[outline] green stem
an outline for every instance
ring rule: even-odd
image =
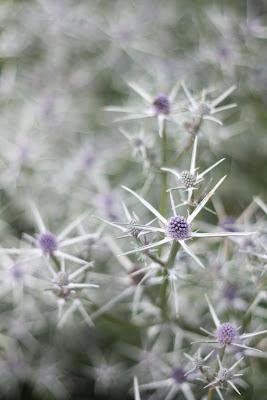
[[[208,393],[208,395],[207,400],[212,400],[213,398],[214,389],[213,388],[209,388]]]
[[[226,346],[223,346],[221,350],[220,351],[219,357],[220,357],[221,362],[222,362],[225,352]]]
[[[160,194],[160,201],[159,210],[162,215],[165,215],[166,211],[167,199],[167,172],[165,171],[161,171],[161,175]],[[163,130],[162,134],[161,143],[161,167],[162,167],[166,166],[167,158],[167,142],[166,127],[166,123],[164,122]]]
[[[167,296],[168,278],[168,272],[166,268],[163,270],[162,277],[163,281],[160,290],[160,307],[162,312],[162,316],[165,317],[166,317]]]
[[[59,261],[56,257],[56,255],[55,257],[52,253],[51,258],[53,261],[58,270],[58,273],[61,269],[61,266]]]
[[[153,261],[162,266],[165,267],[165,265],[164,261],[163,261],[159,258],[153,254],[152,254],[148,252],[144,253]]]
[[[190,137],[190,138],[188,142],[177,156],[174,161],[174,164],[178,164],[177,163],[182,156],[183,156],[186,151],[190,149],[194,142],[195,136],[194,136]]]
[[[169,255],[165,265],[166,265],[166,268],[172,267],[174,263],[175,259],[176,256],[179,249],[179,242],[173,240]]]
[[[160,259],[160,258],[153,254],[148,251],[144,251],[144,254],[152,260],[158,264],[164,267],[165,267],[165,262]],[[145,244],[143,243],[142,243],[140,239],[137,237],[138,238],[134,238],[136,239],[136,243],[139,245],[143,246]]]

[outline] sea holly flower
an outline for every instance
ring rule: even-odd
[[[192,153],[190,165],[190,169],[179,172],[176,170],[169,168],[160,168],[163,170],[172,173],[177,178],[181,185],[168,189],[170,190],[185,189],[188,193],[187,200],[184,204],[190,204],[191,202],[193,192],[196,188],[198,184],[204,180],[204,176],[211,171],[222,162],[226,159],[224,158],[220,159],[220,160],[209,167],[200,173],[197,172],[198,168],[196,168],[196,159],[198,140],[197,135],[194,140],[193,148]]]
[[[214,353],[214,349],[210,352],[204,357],[202,357],[201,349],[200,348],[194,356],[192,356],[186,353],[184,353],[185,357],[192,363],[192,368],[186,372],[185,376],[186,376],[198,370],[203,371],[207,368],[205,364],[209,359],[212,355]]]
[[[177,393],[181,392],[186,400],[195,400],[195,397],[191,389],[190,382],[189,378],[187,378],[185,369],[181,366],[176,366],[170,369],[165,366],[164,370],[169,372],[169,376],[164,379],[158,380],[145,384],[140,385],[140,391],[147,390],[151,390],[156,389],[158,390],[163,389],[167,389],[167,393],[166,396],[162,397],[165,400],[170,400],[174,399]]]
[[[219,366],[219,370],[216,375],[214,380],[203,388],[207,388],[214,387],[217,393],[221,400],[224,400],[221,392],[221,388],[225,387],[226,384],[230,385],[234,390],[237,394],[241,395],[240,391],[237,388],[233,380],[242,376],[244,374],[240,373],[234,373],[234,369],[242,362],[244,358],[242,357],[233,364],[230,368],[226,368],[223,366],[219,356],[217,355],[218,364]]]
[[[211,340],[198,341],[193,343],[205,343],[218,344],[221,346],[232,346],[243,349],[258,351],[262,351],[243,344],[243,341],[261,335],[266,334],[267,330],[249,333],[239,334],[240,327],[238,327],[234,324],[230,322],[221,322],[218,317],[207,295],[204,296],[207,302],[209,309],[211,315],[216,328],[215,332],[211,332],[201,327],[200,329],[211,337]]]
[[[84,289],[93,288],[99,288],[99,285],[87,283],[76,282],[76,279],[82,274],[90,267],[92,266],[92,262],[82,266],[77,270],[71,273],[66,271],[64,259],[60,259],[60,271],[56,273],[48,259],[46,262],[48,269],[51,275],[51,280],[50,287],[45,290],[50,291],[58,298],[57,304],[58,306],[58,320],[59,318],[58,326],[62,327],[70,316],[76,310],[78,310],[84,319],[87,324],[91,327],[94,325],[91,318],[88,314],[79,297],[79,292]],[[64,305],[68,302],[72,302],[72,303],[64,312]]]
[[[149,166],[157,164],[156,163],[156,155],[154,151],[153,150],[153,141],[152,137],[147,137],[144,133],[144,129],[141,129],[139,133],[137,134],[132,134],[128,133],[125,129],[120,128],[120,132],[124,135],[123,136],[127,138],[132,149],[132,153],[134,160],[139,159],[141,159],[144,165],[144,168],[148,168]]]
[[[213,116],[217,114],[217,113],[237,107],[235,103],[219,106],[236,88],[235,84],[211,101],[207,100],[207,90],[203,90],[200,99],[195,99],[192,95],[187,87],[183,81],[181,85],[189,102],[188,110],[192,117],[192,121],[195,125],[194,133],[198,133],[197,132],[203,120],[207,120],[215,123],[219,125],[224,125],[221,121]],[[194,127],[194,125],[191,126]]]
[[[180,82],[178,80],[168,95],[164,94],[160,94],[155,97],[153,97],[148,93],[140,86],[133,82],[129,82],[128,84],[132,90],[140,96],[145,102],[146,106],[141,109],[126,107],[109,106],[105,108],[106,111],[122,113],[128,114],[128,116],[117,119],[117,121],[122,121],[143,119],[148,118],[156,118],[158,122],[158,126],[159,136],[162,137],[164,127],[164,123],[166,120],[170,121],[175,122],[173,116],[178,113],[178,109],[174,102],[176,98],[178,91],[180,87]]]
[[[173,193],[169,192],[171,205],[173,216],[167,219],[156,210],[151,204],[138,194],[127,187],[123,186],[124,189],[133,195],[154,215],[163,226],[162,228],[160,227],[137,225],[137,228],[152,232],[157,232],[162,235],[164,235],[164,238],[160,240],[127,252],[122,254],[131,254],[144,251],[156,247],[175,241],[179,243],[185,252],[192,257],[197,264],[204,268],[203,264],[186,243],[187,240],[196,238],[215,237],[242,236],[251,234],[251,232],[225,232],[207,233],[193,232],[191,225],[195,218],[220,186],[226,177],[225,175],[205,197],[191,213],[187,218],[176,214],[176,209],[172,194]]]
[[[123,373],[126,367],[123,362],[117,359],[116,355],[112,352],[107,355],[102,351],[98,347],[90,349],[90,365],[86,369],[90,377],[94,382],[94,392],[97,397],[107,397],[114,389],[118,389],[118,384],[122,386],[125,384],[124,380]],[[118,383],[118,376],[122,377]]]
[[[167,344],[171,342],[166,341],[166,331],[160,340],[158,334],[156,334],[157,340],[156,340],[157,346],[153,345],[157,354],[161,348],[161,357],[154,358],[149,369],[150,375],[154,378],[150,382],[139,385],[140,391],[155,390],[157,391],[160,398],[164,400],[171,400],[181,394],[186,400],[195,400],[195,397],[191,389],[191,384],[194,377],[189,377],[186,373],[186,368],[181,360],[184,357],[176,350],[180,347],[182,339],[181,333],[176,331],[175,333],[175,339],[172,343],[172,349],[170,352],[170,348]],[[167,353],[164,349],[168,348]]]
[[[122,201],[122,205],[126,218],[127,222],[115,222],[109,221],[100,217],[96,217],[103,222],[120,230],[125,234],[123,235],[118,237],[118,239],[126,238],[127,237],[131,237],[138,241],[140,241],[142,236],[150,232],[151,232],[151,228],[149,228],[150,224],[152,224],[155,220],[155,218],[144,225],[142,229],[138,226],[140,226],[139,221],[139,217],[133,212],[131,213],[125,204]],[[148,227],[148,229],[145,228]]]
[[[62,231],[57,235],[50,232],[47,228],[38,210],[33,205],[32,210],[39,233],[34,237],[28,234],[24,234],[24,238],[34,246],[34,248],[4,248],[0,249],[0,254],[15,254],[23,256],[25,255],[29,255],[29,259],[37,259],[43,257],[47,258],[56,257],[64,258],[64,259],[72,261],[79,264],[84,264],[87,262],[82,259],[65,252],[65,248],[84,242],[95,236],[95,234],[87,234],[81,235],[71,238],[67,238],[67,235],[77,227],[88,214],[81,215],[71,223]]]
[[[2,283],[3,283],[0,289],[0,298],[10,299],[14,306],[20,307],[23,301],[25,302],[30,296],[28,292],[34,289],[38,289],[42,287],[42,281],[38,277],[34,276],[33,272],[34,268],[30,260],[25,259],[21,260],[20,258],[14,259],[6,255],[1,255],[1,265],[0,278]]]

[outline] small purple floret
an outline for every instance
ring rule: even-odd
[[[235,326],[230,323],[227,322],[222,324],[216,329],[215,335],[219,343],[224,345],[231,344],[237,334],[237,330]]]
[[[237,293],[237,289],[235,285],[230,283],[228,283],[228,284],[224,286],[223,291],[223,296],[226,300],[231,301],[233,301],[236,297]]]
[[[95,159],[96,160],[93,152],[92,149],[88,148],[89,149],[86,149],[82,155],[81,166],[83,168],[88,168],[93,167],[91,166],[95,163]]]
[[[170,103],[169,98],[165,95],[158,95],[153,102],[153,104],[156,115],[162,114],[167,115],[170,113]]]
[[[227,217],[223,217],[219,222],[219,226],[223,229],[230,232],[235,232],[236,230],[235,224],[236,222],[235,218],[231,216],[225,216]]]
[[[37,244],[40,249],[46,254],[53,254],[53,252],[57,250],[58,246],[57,240],[55,236],[52,233],[48,232],[44,232],[40,234],[39,235],[37,239]]]
[[[176,240],[183,240],[190,237],[191,234],[190,227],[186,219],[182,216],[177,215],[179,216],[174,216],[169,219],[166,226],[166,235],[170,238]]]
[[[177,367],[172,370],[172,374],[171,375],[172,379],[178,384],[181,384],[187,381],[186,380],[185,372],[182,367]]]
[[[9,273],[10,271],[10,276],[16,281],[17,281],[21,280],[24,276],[24,270],[21,264],[17,263],[16,263],[10,268]]]

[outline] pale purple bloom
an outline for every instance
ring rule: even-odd
[[[166,120],[176,123],[175,119],[172,117],[176,114],[180,112],[174,103],[178,91],[180,87],[180,83],[178,80],[168,95],[161,94],[155,97],[152,96],[148,93],[140,86],[133,82],[129,82],[128,84],[132,90],[138,94],[143,100],[147,104],[142,109],[141,107],[137,108],[127,107],[109,106],[104,109],[108,111],[120,113],[125,113],[127,117],[122,117],[117,120],[118,121],[137,120],[149,118],[156,118],[158,122],[158,126],[159,136],[162,137],[164,128],[164,124]]]
[[[236,327],[233,323],[227,322],[222,323],[219,319],[207,295],[205,296],[209,309],[211,315],[216,329],[214,333],[211,332],[201,327],[200,329],[211,337],[211,339],[207,340],[193,342],[196,343],[203,343],[218,344],[222,346],[233,346],[239,349],[250,350],[261,352],[262,351],[255,348],[250,347],[243,343],[245,341],[250,338],[265,334],[267,333],[267,330],[260,331],[256,332],[239,334],[240,328]]]

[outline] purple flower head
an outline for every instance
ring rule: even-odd
[[[85,169],[92,167],[92,166],[95,162],[96,159],[95,158],[93,150],[90,148],[88,148],[83,152],[81,162],[81,167]]]
[[[237,335],[237,330],[235,326],[228,322],[221,324],[217,329],[215,333],[217,339],[220,344],[227,345],[231,344],[234,339]]]
[[[45,117],[51,117],[54,111],[56,103],[56,97],[52,95],[49,95],[44,98],[42,106],[42,111]]]
[[[58,245],[56,237],[51,233],[49,232],[43,232],[38,235],[37,242],[37,246],[46,254],[53,254],[53,252],[57,250]]]
[[[100,207],[101,207],[107,216],[107,217],[113,221],[114,221],[118,220],[118,216],[116,208],[117,202],[117,200],[115,196],[112,192],[105,192],[100,195],[99,200]]]
[[[166,95],[160,94],[154,99],[153,104],[153,105],[156,115],[162,114],[167,115],[170,113],[170,103],[169,99]]]
[[[136,148],[140,148],[144,146],[144,142],[142,138],[138,137],[136,137],[135,139],[134,137],[133,143]]]
[[[170,238],[176,240],[182,240],[186,239],[190,237],[191,233],[190,227],[186,219],[182,216],[177,215],[170,218],[167,223],[166,228],[166,235]]]
[[[224,61],[229,61],[229,60],[231,57],[232,53],[231,49],[224,46],[222,46],[218,48],[217,53],[219,60],[223,62]]]
[[[237,289],[235,285],[230,283],[228,283],[224,286],[223,291],[223,296],[226,300],[231,301],[233,301],[236,297],[236,295]]]
[[[226,216],[222,218],[221,219],[219,222],[219,226],[223,229],[230,232],[234,232],[236,231],[235,224],[236,221],[234,217],[230,216]]]
[[[131,41],[133,37],[133,29],[132,29],[128,26],[121,26],[117,31],[115,34],[120,39],[127,41]]]
[[[25,143],[26,144],[20,144],[17,149],[17,156],[20,161],[22,164],[26,164],[30,162],[31,154],[31,150],[29,146]]]
[[[171,375],[172,379],[178,384],[181,384],[187,381],[186,380],[185,372],[182,367],[177,367],[173,369]]]
[[[20,281],[24,276],[24,270],[22,266],[23,265],[19,263],[15,263],[9,270],[10,277],[15,281]]]

